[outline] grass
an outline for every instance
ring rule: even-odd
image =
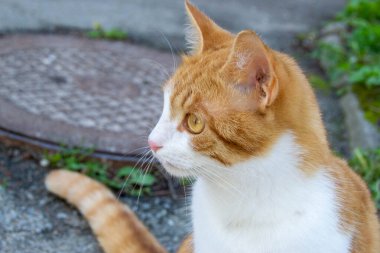
[[[329,77],[330,81],[340,94],[344,93],[348,91],[352,91],[358,95],[361,106],[365,112],[366,119],[378,126],[380,125],[380,108],[379,104],[380,98],[380,6],[380,0],[350,0],[342,12],[338,14],[335,21],[341,22],[347,27],[346,31],[340,33],[341,40],[342,44],[335,44],[318,41],[317,46],[313,53],[315,57],[324,62],[329,66],[327,73]],[[363,92],[366,96],[363,100]]]
[[[71,171],[75,171],[83,173],[92,178],[102,183],[111,188],[133,196],[146,195],[150,195],[152,192],[152,187],[156,180],[155,176],[146,171],[145,173],[141,170],[130,166],[125,166],[118,169],[112,168],[105,162],[94,159],[90,157],[93,152],[91,149],[75,148],[63,148],[62,151],[55,153],[48,153],[44,155],[44,159],[41,163],[45,165],[48,165],[53,168],[63,168]]]
[[[7,188],[8,184],[8,180],[5,178],[6,179],[1,179],[0,182],[0,187],[3,188]]]
[[[122,30],[118,28],[113,28],[109,30],[105,30],[99,23],[96,23],[91,31],[89,31],[86,33],[87,37],[91,38],[92,39],[98,39],[115,40],[113,41],[122,40],[126,40],[128,36],[127,37],[127,33]]]
[[[375,202],[378,209],[380,209],[380,148],[377,149],[364,151],[359,149],[356,149],[353,154],[353,158],[350,160],[350,164],[353,169],[365,180],[371,192],[373,198]]]

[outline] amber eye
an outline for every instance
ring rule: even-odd
[[[205,124],[202,118],[199,116],[195,114],[191,113],[188,113],[185,119],[185,125],[189,132],[193,133],[194,134],[198,134],[202,132],[204,128]]]

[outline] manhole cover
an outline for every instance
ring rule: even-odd
[[[90,146],[102,151],[122,153],[138,153],[139,148],[146,146],[146,137],[160,115],[162,105],[161,84],[167,77],[167,72],[173,64],[171,55],[131,44],[89,40],[71,37],[55,36],[42,36],[22,35],[2,38],[0,44],[0,127],[35,138],[73,145]]]

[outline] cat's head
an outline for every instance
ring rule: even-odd
[[[264,44],[255,32],[246,30],[234,35],[216,25],[213,21],[191,4],[186,2],[187,11],[191,21],[192,30],[189,39],[192,46],[192,52],[184,57],[181,65],[163,87],[164,93],[164,105],[163,112],[159,121],[149,136],[149,143],[156,156],[165,168],[172,174],[179,176],[194,176],[204,173],[209,167],[227,167],[265,152],[284,130],[283,121],[279,114],[289,113],[285,110],[280,112],[284,102],[276,102],[282,100],[277,73],[281,70],[274,56],[274,52]]]

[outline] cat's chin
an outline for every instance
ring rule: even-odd
[[[193,174],[188,171],[189,170],[179,168],[175,166],[169,162],[166,162],[162,161],[161,163],[162,165],[168,173],[176,177],[185,177],[194,176]]]

